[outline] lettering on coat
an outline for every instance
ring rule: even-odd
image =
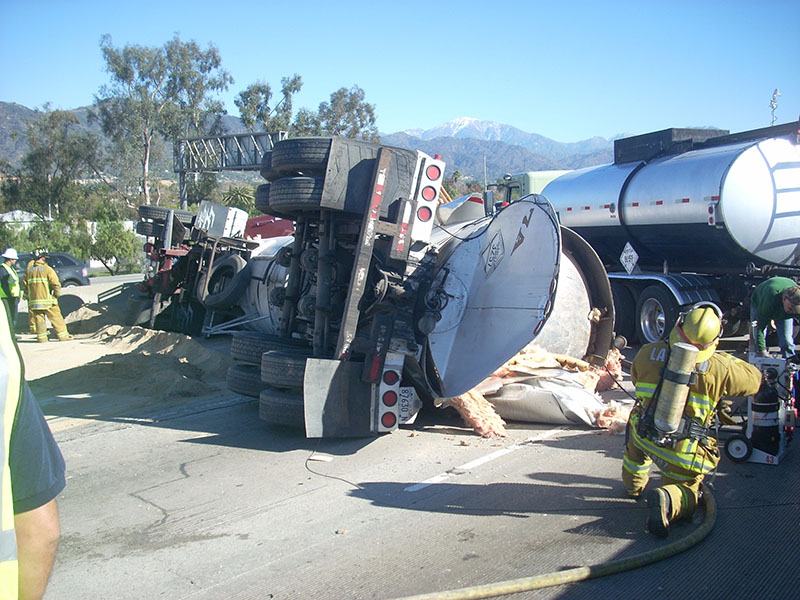
[[[661,348],[653,347],[651,350],[650,360],[652,361],[665,362],[666,358],[666,348]]]

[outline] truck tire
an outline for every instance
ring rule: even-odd
[[[265,154],[262,160],[260,174],[263,178],[269,181],[273,181],[272,164],[272,151],[265,153]]]
[[[614,305],[615,319],[614,327],[616,335],[625,337],[630,344],[634,343],[636,334],[636,315],[635,311],[636,307],[633,295],[623,283],[612,282],[611,286]]]
[[[230,356],[236,360],[253,364],[260,367],[263,353],[272,350],[291,350],[311,352],[310,347],[302,341],[289,339],[278,336],[251,331],[239,331],[234,334],[231,341]]]
[[[146,221],[137,221],[135,229],[137,233],[149,237],[154,237],[158,239],[163,239],[164,235],[164,227],[163,223],[150,222]],[[191,228],[184,226],[184,232],[183,241],[190,240]]]
[[[316,210],[320,209],[324,179],[320,177],[285,177],[272,182],[269,194],[269,213],[278,215],[282,213],[287,215],[297,212]]]
[[[251,267],[246,260],[237,254],[231,254],[215,263],[210,274],[208,289],[210,293],[203,299],[203,305],[207,308],[228,308],[234,305],[241,297],[249,284]]]
[[[303,397],[302,392],[281,390],[275,388],[267,387],[261,391],[259,398],[259,416],[261,420],[269,424],[285,426],[302,429],[305,425]]]
[[[255,194],[255,209],[264,214],[269,214],[269,197],[270,183],[258,185]]]
[[[318,138],[295,138],[284,140],[276,144],[272,152],[270,168],[267,179],[272,181],[279,176],[300,173],[308,175],[323,175],[326,169],[332,143],[332,138],[328,137]],[[262,170],[264,166],[262,162]]]
[[[307,357],[311,355],[310,351],[304,351],[300,350],[292,351],[284,348],[280,350],[270,350],[263,353],[261,361],[261,379],[265,383],[278,388],[302,389]]]
[[[156,206],[141,205],[138,210],[139,218],[163,223],[167,218],[169,209]],[[178,219],[182,224],[189,226],[191,225],[195,216],[195,213],[181,210],[174,210],[174,217]]]
[[[228,389],[238,394],[250,397],[258,398],[262,390],[265,386],[261,381],[259,368],[255,365],[243,364],[233,364],[228,368],[226,380]]]
[[[677,302],[668,290],[659,284],[645,288],[639,296],[636,306],[637,324],[637,335],[641,344],[655,342],[665,338],[669,333],[676,322],[679,313]]]
[[[152,310],[153,299],[146,296],[132,296],[127,299],[127,303],[124,324],[130,326],[143,324],[149,322]]]
[[[163,224],[144,221],[138,221],[135,227],[136,233],[149,237],[155,237],[161,239],[163,236]]]

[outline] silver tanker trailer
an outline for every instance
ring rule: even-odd
[[[762,279],[776,274],[796,278],[800,275],[800,123],[796,122],[736,134],[708,129],[669,129],[615,141],[615,163],[563,173],[545,186],[542,194],[551,202],[561,222],[589,242],[604,263],[613,286],[617,333],[645,342],[658,340],[675,321],[681,307],[703,300],[713,300],[725,310],[726,335],[745,333],[749,319],[748,294]]]

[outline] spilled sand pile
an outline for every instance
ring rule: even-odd
[[[101,345],[109,351],[95,359],[35,380],[32,385],[37,396],[65,398],[98,395],[133,396],[147,398],[153,401],[177,400],[226,393],[226,373],[231,361],[230,356],[207,348],[184,334],[146,329],[136,326],[106,325],[90,336],[69,343],[68,351],[80,354],[82,345]]]

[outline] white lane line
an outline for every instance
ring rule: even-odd
[[[557,433],[567,429],[567,426],[563,426],[542,432],[510,447],[499,450],[455,468],[430,478],[422,482],[404,488],[403,492],[416,492],[433,484],[440,483],[448,479],[454,475],[461,474],[496,459],[516,451],[524,447],[551,437]]]

